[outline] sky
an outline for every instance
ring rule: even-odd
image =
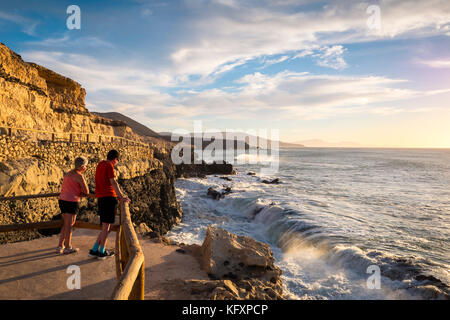
[[[317,139],[333,142],[348,141],[371,147],[450,147],[450,0],[368,1],[252,0],[182,0],[178,1],[124,0],[94,1],[32,0],[12,1],[0,0],[0,41],[21,55],[25,61],[35,62],[73,79],[87,90],[86,105],[90,111],[106,112],[117,111],[142,123],[156,131],[193,130],[195,120],[201,120],[203,129],[218,130],[257,130],[278,131],[281,140],[287,142]],[[75,21],[72,11],[66,13],[70,4],[80,7],[80,29],[69,29],[67,23]]]

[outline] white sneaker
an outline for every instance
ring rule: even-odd
[[[68,247],[70,248],[65,248],[63,252],[64,254],[68,254],[77,253],[79,250],[79,248]]]

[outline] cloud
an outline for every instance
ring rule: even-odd
[[[260,68],[265,68],[271,65],[280,63],[285,61],[289,59],[290,57],[288,55],[284,55],[276,59],[265,59],[263,60],[264,62],[263,66]]]
[[[83,47],[110,48],[114,48],[114,45],[109,42],[93,36],[88,36],[78,37],[74,38],[69,36],[69,33],[65,33],[63,36],[59,37],[47,38],[42,40],[25,42],[25,44],[34,46],[49,47],[54,50],[57,48]]]
[[[319,65],[340,69],[344,68],[346,64],[342,57],[342,44],[367,41],[374,41],[395,38],[410,38],[448,33],[450,22],[450,2],[445,0],[423,1],[414,0],[406,1],[380,1],[381,28],[375,32],[367,27],[367,20],[370,16],[365,12],[370,3],[356,1],[334,2],[324,5],[312,2],[277,1],[273,3],[269,1],[235,1],[226,1],[230,4],[224,7],[224,1],[186,1],[188,10],[196,11],[195,20],[189,21],[190,27],[186,38],[170,54],[174,67],[181,73],[205,75],[214,73],[218,68],[232,61],[242,60],[246,61],[265,56],[284,55],[288,52],[298,52],[307,56],[312,48],[323,47],[322,58],[317,61]],[[307,10],[300,11],[302,5],[314,5]]]
[[[343,46],[339,45],[334,46],[321,48],[318,54],[312,55],[318,58],[317,64],[321,66],[336,69],[342,69],[348,66],[347,65],[342,56],[346,50]]]
[[[438,60],[433,60],[421,61],[419,62],[433,68],[450,68],[450,60],[446,59],[436,59]]]
[[[32,36],[35,36],[35,30],[39,22],[22,16],[21,15],[13,14],[2,12],[0,10],[0,20],[4,20],[18,24],[22,26],[22,32]]]
[[[417,91],[398,87],[407,83],[405,80],[382,77],[367,77],[318,75],[285,71],[271,76],[260,73],[247,74],[235,82],[240,86],[234,91],[226,91],[218,89],[212,89],[185,94],[180,103],[186,107],[190,107],[206,118],[213,117],[223,120],[253,119],[273,121],[278,120],[288,120],[323,119],[348,114],[366,114],[371,113],[388,114],[383,104],[413,99],[434,94],[449,92],[450,90],[434,91]],[[397,108],[391,107],[389,112],[409,112],[415,108]]]
[[[131,64],[119,66],[102,62],[84,55],[55,52],[51,53],[36,51],[22,53],[25,59],[40,63],[81,83],[87,88],[89,105],[97,111],[114,111],[122,112],[136,119],[153,119],[166,127],[175,125],[171,119],[180,118],[184,124],[194,119],[214,119],[218,121],[246,119],[271,120],[319,119],[348,114],[390,114],[409,111],[414,108],[387,107],[383,104],[414,99],[427,96],[448,93],[450,89],[421,91],[403,88],[409,81],[377,76],[352,76],[319,74],[285,71],[270,75],[257,72],[245,75],[235,81],[233,86],[224,88],[176,90],[171,93],[160,89],[174,84],[174,79],[167,75],[153,73],[140,67],[135,67]]]

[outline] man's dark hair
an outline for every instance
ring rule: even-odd
[[[119,158],[119,152],[116,150],[110,150],[107,155],[107,160],[113,160]]]

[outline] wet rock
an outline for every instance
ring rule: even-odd
[[[220,192],[211,187],[208,188],[207,195],[216,200],[219,200],[225,197],[225,195],[226,195],[232,192],[232,191],[231,187],[225,186],[223,190]]]
[[[276,178],[272,180],[262,180],[262,183],[269,184],[279,184],[280,182],[279,178]]]
[[[219,192],[212,187],[209,187],[207,193],[207,195],[216,200],[218,200],[224,197],[224,195],[220,192]]]
[[[232,191],[231,187],[228,186],[224,187],[224,188],[222,192],[223,195],[226,195],[232,192]]]
[[[251,171],[247,173],[247,175],[254,176],[257,174],[255,172],[251,172]]]

